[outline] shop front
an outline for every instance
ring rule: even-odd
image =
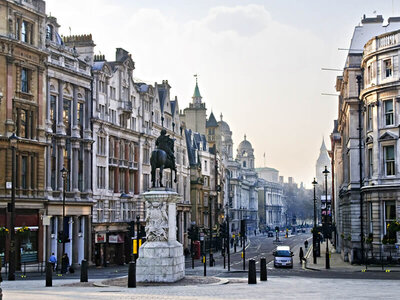
[[[95,244],[94,249],[94,263],[98,266],[118,265],[122,265],[125,263],[129,263],[130,258],[126,255],[130,253],[127,251],[129,244],[129,234],[126,232],[117,231],[119,232],[112,231],[107,232],[96,232],[94,240]]]

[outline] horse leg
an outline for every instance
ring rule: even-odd
[[[159,178],[160,182],[159,180],[160,184],[160,187],[163,187],[162,180],[164,166],[160,166],[160,180]]]
[[[156,172],[155,174],[156,168],[154,167],[152,167],[151,172],[152,185],[153,189],[155,186],[155,182],[156,180],[155,176]]]
[[[177,180],[177,172],[176,168],[174,169],[175,173],[175,177],[174,181],[176,184]],[[172,171],[171,173],[171,182],[172,180]]]

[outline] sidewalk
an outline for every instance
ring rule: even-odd
[[[400,265],[396,266],[383,265],[383,269],[381,265],[364,265],[352,264],[343,261],[340,253],[337,252],[329,240],[330,265],[330,269],[328,269],[332,271],[349,272],[369,272],[373,271],[378,272],[400,272]],[[307,262],[302,266],[306,269],[318,271],[328,271],[325,266],[326,242],[322,242],[320,246],[320,257],[317,257],[317,262],[315,265],[313,262],[313,250],[312,239],[310,243],[311,244],[305,256]]]

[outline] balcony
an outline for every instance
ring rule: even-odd
[[[128,161],[126,160],[121,160],[120,158],[119,162],[119,166],[122,167],[128,167]]]
[[[380,50],[394,46],[399,44],[400,38],[400,31],[396,31],[388,33],[387,33],[377,36],[374,38],[368,41],[364,48],[364,55]]]
[[[114,158],[109,158],[109,165],[116,166],[118,165],[118,159]]]
[[[132,169],[138,169],[138,162],[129,162],[129,168]]]
[[[126,113],[127,113],[131,114],[132,112],[132,102],[128,101],[120,101],[119,104],[119,109]]]

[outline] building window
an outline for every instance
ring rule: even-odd
[[[392,75],[392,69],[393,71],[392,63],[391,59],[386,59],[386,61],[385,59],[383,63],[384,65],[384,73],[386,78],[391,77]]]
[[[21,188],[25,190],[26,189],[28,188],[28,157],[26,156],[22,156],[21,159]]]
[[[108,188],[110,191],[114,191],[114,179],[115,181],[114,177],[115,171],[113,168],[109,168],[109,181]]]
[[[28,42],[28,23],[25,21],[23,21],[21,25],[21,40],[24,42]]]
[[[369,105],[367,109],[367,128],[368,130],[372,130],[373,128],[372,109],[372,105]]]
[[[143,191],[147,191],[148,187],[149,189],[150,179],[150,175],[148,174],[143,174]]]
[[[384,233],[387,234],[391,234],[387,231],[387,227],[390,222],[396,221],[396,210],[395,201],[385,201],[384,223],[385,224],[384,229]],[[396,239],[396,233],[394,232],[393,231],[392,235],[388,236],[389,239]]]
[[[384,146],[383,148],[384,152],[384,158],[385,172],[386,176],[390,176],[395,175],[395,161],[394,146],[392,145],[388,146]]]
[[[373,206],[371,202],[367,204],[369,204],[369,232],[372,233],[373,231]]]
[[[111,221],[115,221],[116,219],[116,201],[114,200],[109,200],[109,220]]]
[[[385,124],[386,126],[395,124],[394,123],[393,105],[393,100],[386,100],[388,101],[384,101],[385,120]]]
[[[134,190],[134,181],[135,177],[133,172],[130,172],[129,175],[129,192],[132,192],[133,194]]]
[[[98,200],[97,203],[97,208],[96,206],[97,212],[97,220],[98,222],[102,222],[104,219],[104,201],[102,200]]]
[[[52,40],[53,38],[53,26],[48,24],[46,28],[46,39]]]
[[[66,131],[67,135],[70,135],[71,129],[71,101],[67,100],[64,100],[63,120],[63,121]]]
[[[105,177],[106,167],[97,166],[97,187],[100,189],[105,189]]]
[[[50,97],[50,120],[52,124],[52,132],[55,133],[56,131],[56,96],[52,95]]]
[[[100,155],[106,155],[106,138],[101,136],[98,136],[97,138],[98,142],[97,147],[97,154]]]
[[[133,117],[131,119],[131,129],[136,131],[136,119],[137,118]]]
[[[208,171],[208,162],[206,159],[204,162],[204,170],[207,171]]]
[[[143,147],[143,163],[146,164],[150,164],[150,153],[149,148],[145,147],[144,149]]]
[[[119,188],[121,193],[125,193],[125,178],[126,170],[122,169],[120,169],[119,172]]]
[[[243,161],[243,167],[246,168],[246,161]]]
[[[21,71],[21,91],[25,93],[29,93],[29,70],[25,68],[22,68]]]
[[[373,150],[374,149],[370,148],[368,150],[368,172],[369,178],[371,178],[373,174]]]
[[[113,158],[115,157],[114,150],[114,139],[109,139],[109,158]]]
[[[110,87],[110,98],[115,100],[116,98],[116,88],[111,86]]]

